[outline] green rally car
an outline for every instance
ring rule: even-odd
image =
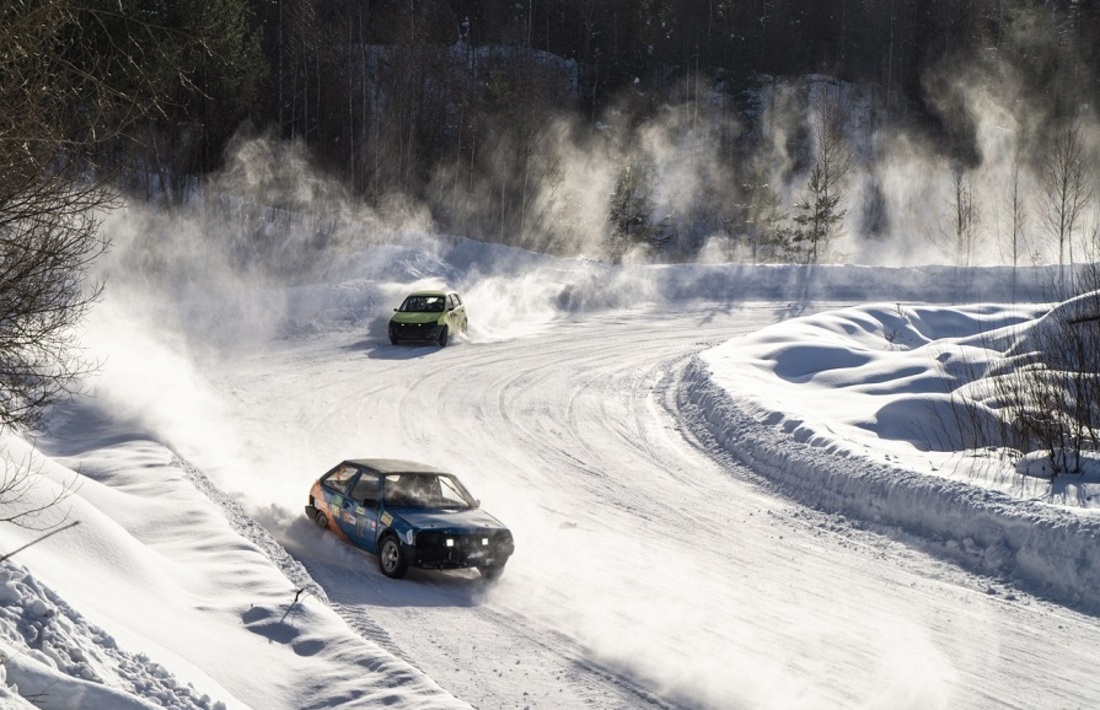
[[[388,333],[391,344],[397,345],[401,342],[433,342],[442,347],[446,345],[450,337],[456,333],[465,333],[468,327],[466,308],[458,294],[452,291],[436,290],[424,290],[409,294],[395,312],[388,325]]]

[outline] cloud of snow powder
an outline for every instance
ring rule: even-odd
[[[853,162],[839,188],[844,219],[823,261],[893,266],[933,264],[987,265],[1048,263],[1056,257],[1045,220],[1042,167],[1057,125],[1046,97],[1036,97],[1017,68],[999,54],[930,68],[923,90],[933,116],[901,125],[895,110],[905,98],[819,76],[768,81],[734,99],[720,84],[673,105],[637,109],[638,96],[614,106],[590,126],[559,116],[534,139],[530,184],[524,187],[524,216],[513,232],[489,235],[490,239],[561,253],[604,257],[615,252],[615,195],[627,183],[643,221],[630,227],[634,234],[646,228],[668,240],[658,258],[709,262],[754,260],[754,230],[793,229],[798,204],[809,200],[809,175],[818,159],[816,137],[825,95],[839,96],[846,118],[846,145]],[[1098,210],[1095,198],[1086,206],[1075,236],[1077,254],[1095,253]],[[1093,164],[1100,144],[1094,107],[1076,106],[1086,155]],[[455,199],[470,206],[467,221],[495,200],[491,185],[477,185]],[[501,143],[499,161],[516,159],[510,143]],[[750,206],[754,200],[772,200],[774,214]],[[439,183],[458,183],[446,172]]]
[[[490,342],[534,335],[563,312],[590,303],[594,294],[624,292],[631,299],[629,283],[616,288],[601,278],[606,266],[584,259],[559,261],[517,248],[498,247],[433,233],[423,210],[397,199],[378,210],[368,209],[314,169],[300,146],[259,138],[240,141],[223,171],[211,177],[196,200],[170,209],[132,201],[104,216],[103,229],[113,248],[96,266],[107,285],[102,302],[94,309],[85,346],[104,366],[90,385],[106,409],[143,427],[186,457],[201,457],[207,473],[236,472],[242,489],[252,475],[248,440],[224,414],[213,379],[225,364],[263,351],[271,339],[344,331],[363,353],[390,348],[385,323],[408,291],[421,288],[455,288],[463,295],[470,314],[469,342]]]

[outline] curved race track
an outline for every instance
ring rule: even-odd
[[[700,444],[673,404],[684,365],[698,350],[783,318],[780,306],[699,304],[681,313],[617,312],[550,324],[538,335],[516,339],[476,328],[447,347],[391,347],[380,334],[334,332],[267,344],[263,350],[219,364],[216,386],[226,396],[245,465],[264,474],[270,494],[254,511],[320,583],[354,629],[418,667],[456,697],[480,708],[678,707],[699,708],[892,708],[1085,707],[1100,697],[1100,681],[1085,661],[1100,643],[1098,621],[966,574],[902,544],[778,498],[751,471]],[[518,549],[500,583],[488,587],[474,574],[413,572],[400,583],[381,577],[373,560],[317,532],[300,515],[310,481],[343,457],[396,456],[427,461],[456,471],[487,508],[515,531]]]

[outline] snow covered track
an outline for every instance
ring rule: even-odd
[[[355,628],[419,669],[447,691],[479,708],[682,707],[688,708],[1029,707],[1038,696],[1058,707],[1079,707],[1100,696],[1100,680],[1059,660],[1100,643],[1097,619],[1054,607],[884,537],[863,532],[836,516],[805,509],[757,484],[763,473],[701,451],[690,439],[700,425],[678,411],[677,394],[701,385],[691,360],[695,353],[783,318],[786,305],[698,303],[672,313],[644,310],[588,314],[548,325],[536,336],[455,343],[447,347],[392,348],[378,335],[333,331],[271,344],[222,364],[216,386],[228,396],[234,439],[247,443],[246,469],[264,471],[264,523],[305,566]],[[451,469],[517,534],[517,552],[497,586],[463,574],[413,573],[400,584],[382,577],[371,558],[314,531],[300,514],[309,480],[341,457],[365,454],[422,458]],[[253,479],[228,468],[220,473],[231,488]]]
[[[896,526],[931,541],[943,555],[983,574],[1011,579],[1030,590],[1060,602],[1073,604],[1094,613],[1100,611],[1100,521],[1037,503],[1014,501],[998,492],[881,464],[803,440],[764,422],[712,380],[707,362],[694,357],[687,368],[679,405],[687,421],[699,423],[714,444],[778,486],[786,495],[819,509],[888,526]]]
[[[1077,587],[1093,584],[1081,527],[1066,526],[1064,539],[1039,538],[1027,514],[1005,527],[996,495],[968,492],[944,480],[937,488],[890,489],[882,478],[895,472],[836,448],[806,447],[794,403],[779,414],[788,428],[763,426],[696,361],[720,347],[831,306],[813,300],[814,282],[789,269],[792,284],[776,286],[776,270],[703,267],[626,269],[515,253],[499,259],[490,247],[463,242],[443,258],[419,259],[417,247],[403,250],[417,273],[392,277],[401,262],[390,249],[348,262],[319,284],[192,293],[168,294],[157,305],[116,294],[98,309],[88,348],[105,363],[94,397],[59,419],[42,457],[51,481],[85,480],[74,499],[83,535],[53,538],[19,555],[38,580],[177,684],[194,684],[198,705],[289,710],[312,707],[643,708],[688,710],[1094,707],[1100,697],[1100,679],[1086,662],[1100,644],[1100,618],[1022,591],[1004,580],[1006,564],[1029,589],[1024,567],[1050,579],[1072,570]],[[516,534],[517,550],[498,584],[486,584],[475,572],[412,572],[400,582],[383,577],[372,558],[317,530],[302,514],[311,482],[349,455],[411,458],[450,469]],[[385,314],[424,267],[457,283],[471,309],[471,332],[445,347],[392,347],[385,335]],[[831,287],[884,294],[906,274],[846,269],[823,275]],[[880,520],[942,543],[932,556],[915,536],[869,533],[858,519]],[[4,548],[16,549],[31,533],[2,527]],[[927,515],[909,524],[895,515],[918,504]],[[868,349],[881,354],[895,344],[873,332]],[[858,379],[878,388],[897,368]],[[945,307],[952,323],[975,320],[953,308]],[[851,362],[849,342],[839,343],[837,361]],[[956,549],[968,564],[950,563],[944,553]],[[940,498],[957,492],[964,502],[953,508]],[[909,275],[913,294],[925,277]]]

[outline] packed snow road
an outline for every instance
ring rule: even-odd
[[[705,708],[892,708],[1087,707],[1100,698],[1100,678],[1084,662],[1100,643],[1099,621],[960,571],[900,542],[781,499],[750,470],[693,439],[693,424],[674,407],[685,363],[706,347],[787,317],[781,304],[700,304],[671,311],[621,311],[550,323],[539,333],[511,339],[505,331],[480,330],[474,313],[470,338],[440,347],[389,346],[383,332],[327,332],[274,344],[219,364],[217,386],[227,397],[237,462],[219,471],[222,486],[247,488],[254,513],[306,567],[354,629],[413,664],[461,700],[479,708],[670,707]],[[302,513],[311,480],[345,457],[390,456],[424,461],[457,472],[484,507],[512,527],[518,548],[499,584],[487,585],[474,574],[411,572],[403,582],[383,578],[372,559],[313,529]]]

